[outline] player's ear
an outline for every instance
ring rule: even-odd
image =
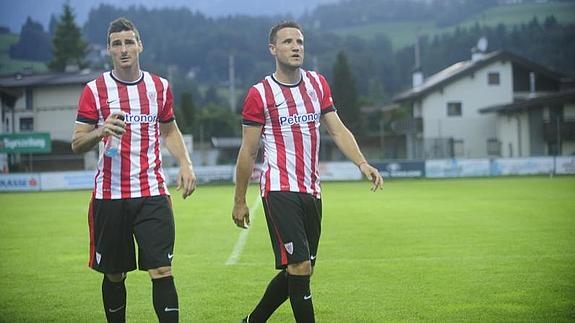
[[[275,44],[270,44],[272,43],[268,44],[268,48],[270,52],[271,55],[276,56],[276,48]]]
[[[143,44],[141,40],[138,41],[139,48],[139,52],[140,54],[143,50]]]

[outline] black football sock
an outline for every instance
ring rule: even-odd
[[[311,323],[315,322],[314,312],[310,289],[310,276],[308,275],[304,276],[294,275],[288,275],[288,285],[290,302],[295,319],[297,323]]]
[[[106,275],[104,275],[102,286],[102,291],[103,303],[106,316],[107,322],[114,323],[121,323],[125,322],[126,300],[126,296],[125,279],[119,282],[114,282],[110,281]]]
[[[156,279],[152,279],[153,287],[153,300],[154,308],[160,323],[167,323],[178,322],[179,316],[178,298],[174,282],[173,276],[164,277]]]
[[[286,271],[282,270],[270,281],[262,298],[248,318],[248,323],[253,323],[266,322],[268,319],[277,308],[287,300],[288,296],[288,280]]]

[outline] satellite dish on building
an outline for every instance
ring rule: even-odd
[[[488,42],[486,37],[481,37],[478,41],[476,47],[480,52],[486,52],[488,46]]]

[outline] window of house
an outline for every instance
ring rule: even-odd
[[[33,125],[33,118],[31,117],[22,117],[24,118],[20,118],[19,126],[21,132],[32,131],[34,130]]]
[[[494,138],[491,138],[487,140],[487,154],[490,156],[501,156],[501,144],[498,139]]]
[[[492,72],[488,73],[488,84],[491,85],[499,85],[500,83],[500,76],[499,72]]]
[[[461,102],[448,102],[447,105],[447,115],[450,116],[461,116],[462,114],[462,106]]]
[[[454,139],[453,142],[453,153],[454,157],[464,157],[464,141],[460,139]]]

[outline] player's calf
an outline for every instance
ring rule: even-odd
[[[122,274],[110,274],[104,275],[102,285],[102,291],[103,303],[106,316],[108,323],[121,323],[125,322],[126,301],[125,274],[121,273]]]
[[[149,273],[152,279],[153,295],[153,304],[160,323],[167,323],[178,322],[179,318],[179,314],[178,297],[174,282],[174,279],[171,273],[171,267],[163,267],[149,270]]]

